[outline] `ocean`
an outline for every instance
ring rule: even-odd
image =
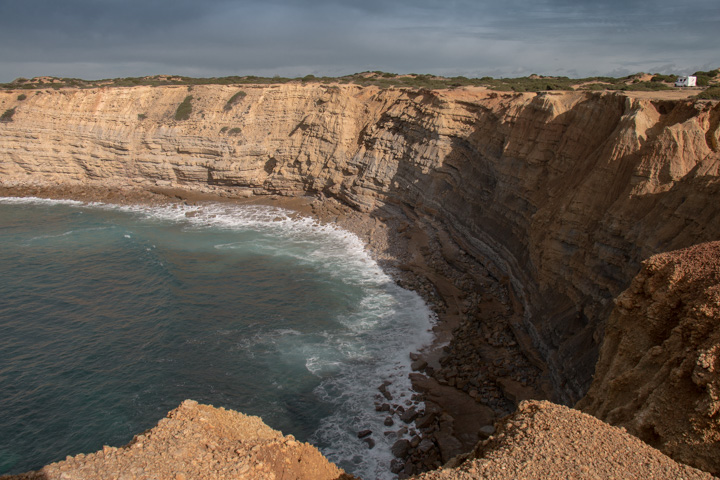
[[[390,447],[397,437],[383,434],[385,413],[375,411],[377,387],[387,379],[392,396],[401,404],[410,400],[409,353],[431,342],[432,313],[417,294],[398,287],[367,254],[360,239],[348,232],[275,207],[214,204],[195,206],[122,206],[24,198],[0,198],[0,473],[19,473],[72,455],[96,451],[104,445],[121,446],[156,423],[186,398],[259,416],[271,427],[313,444],[346,471],[364,478],[389,478]],[[356,437],[358,430],[373,430],[374,449]]]

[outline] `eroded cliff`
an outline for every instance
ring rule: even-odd
[[[720,242],[712,242],[654,256],[644,262],[641,272],[634,278],[629,288],[617,298],[615,308],[609,318],[593,384],[587,395],[578,404],[578,408],[614,425],[622,426],[649,444],[678,460],[716,474],[720,474]]]
[[[518,337],[527,336],[526,348],[547,366],[556,400],[571,404],[584,394],[590,383],[612,298],[625,289],[643,259],[659,252],[720,238],[720,222],[716,222],[720,192],[718,143],[720,110],[716,102],[635,100],[619,94],[582,93],[506,94],[470,89],[435,91],[292,84],[269,86],[243,86],[149,87],[34,91],[21,101],[17,91],[0,91],[0,110],[15,108],[11,121],[0,124],[0,174],[5,184],[74,183],[126,186],[170,186],[231,192],[236,195],[271,193],[286,195],[317,194],[335,198],[367,213],[387,216],[388,210],[449,237],[460,253],[488,266],[498,280],[512,286],[512,302],[524,319],[511,327]],[[174,120],[177,106],[191,94],[192,112],[187,120]],[[246,95],[232,106],[227,101],[240,90]]]

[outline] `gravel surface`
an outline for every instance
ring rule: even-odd
[[[518,410],[501,422],[495,435],[480,443],[472,453],[453,459],[444,469],[425,473],[416,478],[426,480],[494,479],[677,479],[714,479],[710,474],[678,463],[619,428],[613,427],[579,411],[544,401],[526,401],[521,403]]]
[[[186,400],[152,429],[135,437],[127,446],[119,448],[106,446],[96,453],[85,455],[81,454],[46,466],[37,471],[15,476],[2,476],[2,480],[103,480],[107,479],[128,480],[172,479],[177,480],[243,479],[312,480],[352,479],[324,457],[316,448],[270,428],[259,418]]]

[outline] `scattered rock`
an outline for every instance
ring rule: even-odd
[[[393,398],[389,391],[387,389],[387,385],[389,385],[389,383],[383,383],[378,389],[384,397],[388,400],[392,400]]]
[[[371,438],[363,438],[363,442],[365,442],[368,446],[369,449],[373,449],[376,444],[374,440]]]
[[[424,429],[432,425],[437,417],[437,412],[429,412],[424,415],[418,418],[415,423],[416,427],[420,429]]]
[[[411,363],[411,369],[414,371],[421,371],[425,369],[428,365],[426,361],[424,360],[418,360]]]
[[[426,453],[435,447],[435,445],[431,439],[427,438],[423,438],[425,439],[422,439],[417,448],[420,452],[425,453]]]
[[[404,412],[400,417],[401,420],[406,423],[410,423],[414,421],[418,416],[419,412],[416,411],[414,407],[413,407]]]
[[[401,439],[396,441],[391,448],[391,451],[395,457],[403,459],[407,457],[410,449],[410,442],[406,439]]]
[[[481,436],[485,438],[489,437],[495,433],[495,429],[493,425],[488,425],[480,428],[479,432],[478,432]]]

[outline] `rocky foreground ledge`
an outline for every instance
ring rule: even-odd
[[[152,429],[135,437],[129,444],[121,448],[105,447],[100,451],[86,455],[81,454],[25,474],[0,477],[4,480],[25,480],[116,479],[123,480],[160,479],[309,479],[316,480],[353,478],[331,463],[309,444],[300,442],[268,427],[259,418],[186,400]],[[575,478],[712,479],[712,475],[678,463],[619,428],[613,427],[581,412],[544,401],[524,401],[515,413],[498,423],[495,435],[479,443],[472,452],[454,458],[442,468],[413,478],[424,479],[562,479]]]
[[[187,400],[150,430],[135,436],[128,445],[118,448],[106,446],[100,451],[86,455],[68,456],[66,460],[48,465],[37,471],[16,476],[0,477],[4,479],[116,479],[120,480],[143,479],[229,479],[233,478],[262,479],[310,479],[325,480],[351,478],[329,461],[312,445],[296,441],[292,435],[285,436],[264,424],[259,417],[249,416],[230,410],[200,404],[191,400]]]

